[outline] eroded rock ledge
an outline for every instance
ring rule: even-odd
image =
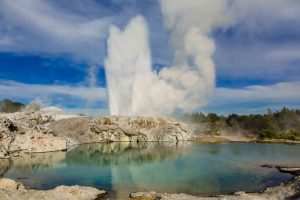
[[[79,186],[59,186],[51,190],[40,190],[26,189],[23,184],[7,178],[2,178],[0,181],[0,199],[19,200],[25,199],[28,200],[63,200],[61,199],[68,200],[94,200],[98,199],[106,194],[106,192],[95,188]]]
[[[108,117],[97,117],[93,118],[89,117],[84,117],[65,119],[54,122],[49,126],[52,131],[66,138],[66,139],[70,145],[75,144],[87,143],[102,142],[127,141],[131,142],[152,141],[179,141],[188,140],[192,133],[191,129],[187,125],[168,119],[163,118],[145,117],[112,116]]]
[[[83,117],[61,118],[54,115],[36,112],[27,113],[19,112],[8,114],[0,114],[0,158],[6,158],[17,155],[20,152],[33,153],[65,150],[70,145],[101,142],[114,142],[125,141],[130,142],[153,141],[170,141],[174,142],[187,140],[192,136],[192,131],[186,124],[177,122],[173,120],[163,118],[145,117],[112,116],[108,117]]]

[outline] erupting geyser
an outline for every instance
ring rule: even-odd
[[[115,26],[110,26],[110,35],[107,42],[108,48],[108,57],[105,63],[109,98],[109,107],[111,115],[134,115],[135,106],[134,99],[139,91],[135,91],[138,83],[138,76],[151,74],[151,59],[150,50],[148,42],[147,27],[144,18],[140,16],[133,18],[123,32]]]
[[[105,63],[109,101],[109,107],[111,115],[150,115],[154,116],[161,115],[165,116],[170,115],[177,111],[189,112],[199,108],[207,104],[213,93],[215,85],[215,69],[212,57],[215,50],[215,45],[213,40],[209,35],[213,28],[218,27],[224,27],[232,23],[231,18],[224,13],[227,4],[222,0],[204,0],[200,1],[190,0],[185,1],[179,0],[161,0],[162,11],[164,15],[166,28],[171,32],[171,36],[172,46],[174,50],[174,59],[171,66],[166,66],[158,72],[151,70],[151,53],[149,45],[148,32],[146,21],[142,16],[137,16],[131,20],[125,29],[121,30],[115,26],[111,26],[107,44],[108,48],[108,56]]]

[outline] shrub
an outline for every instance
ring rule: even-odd
[[[12,101],[8,99],[3,99],[5,100],[0,101],[0,112],[9,113],[21,111],[25,106],[24,104],[17,102]]]
[[[278,133],[277,133],[274,131],[265,129],[261,131],[260,130],[259,135],[258,133],[260,139],[271,138],[276,138],[278,137]]]

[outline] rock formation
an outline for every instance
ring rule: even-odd
[[[129,141],[129,142],[154,141],[172,141],[174,142],[186,140],[190,138],[192,132],[187,125],[171,120],[162,118],[142,117],[110,116],[112,117],[97,117],[93,118],[89,117],[83,117],[64,119],[54,122],[49,127],[53,132],[65,137],[69,144],[89,143],[98,142]]]
[[[64,150],[69,145],[100,142],[107,142],[122,141],[133,142],[156,141],[160,142],[165,141],[177,142],[187,140],[191,137],[192,131],[186,124],[163,118],[145,117],[112,116],[108,117],[75,117],[69,118],[65,117],[61,118],[55,115],[38,112],[17,112],[19,113],[0,114],[0,158],[6,158],[13,155],[17,155],[20,152],[34,153],[35,152],[44,152]]]
[[[296,176],[293,180],[285,184],[281,184],[280,186],[269,188],[264,191],[260,193],[255,193],[237,192],[232,195],[222,195],[211,197],[204,197],[194,196],[186,194],[169,194],[165,193],[147,192],[138,192],[130,194],[130,199],[133,200],[158,200],[156,199],[163,200],[270,200],[293,199],[299,199],[300,195],[300,176]]]
[[[63,200],[61,199],[68,200],[93,200],[99,198],[104,195],[105,195],[105,191],[94,188],[81,186],[59,186],[51,190],[41,190],[25,189],[23,184],[10,179],[2,178],[0,181],[0,199],[21,200],[19,199],[34,200]]]
[[[6,158],[12,155],[16,155],[19,152],[33,153],[38,152],[43,152],[63,150],[67,148],[65,138],[58,136],[49,130],[47,125],[54,120],[51,116],[39,113],[27,113],[19,112],[21,113],[8,114],[4,114],[0,116],[0,158]]]
[[[4,117],[0,118],[0,158],[3,158],[8,157],[9,152],[11,143],[14,141],[17,128],[13,123],[12,121]]]

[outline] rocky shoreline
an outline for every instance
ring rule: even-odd
[[[282,183],[278,186],[268,188],[261,192],[257,193],[247,193],[243,191],[236,192],[230,195],[222,195],[212,196],[208,197],[194,196],[187,194],[182,194],[184,193],[179,194],[157,193],[152,191],[150,192],[139,192],[131,193],[128,197],[132,200],[280,200],[284,199],[291,200],[300,200],[300,167],[277,166],[265,165],[261,167],[273,167],[277,168],[280,172],[285,173],[289,173],[294,175],[293,179],[285,183]]]
[[[95,200],[99,199],[107,193],[105,191],[90,187],[78,186],[79,185],[71,186],[59,186],[51,190],[42,190],[26,189],[22,183],[15,181],[11,179],[3,178],[0,181],[0,199],[19,200],[25,199],[28,200],[63,200],[61,199],[68,200]]]
[[[206,197],[194,196],[187,194],[173,194],[150,192],[135,192],[130,194],[128,198],[131,200],[226,200],[280,200],[282,199],[295,200],[300,198],[300,167],[275,166],[280,171],[286,173],[290,173],[294,175],[293,179],[285,183],[283,183],[278,186],[272,187],[258,193],[248,193],[240,191],[230,195],[222,195]],[[21,199],[32,200],[59,200],[63,199],[68,200],[96,200],[105,199],[106,191],[94,188],[75,185],[76,186],[58,186],[51,190],[44,190],[26,189],[22,183],[14,181],[15,180],[4,178],[0,178],[0,199],[8,199],[17,200]],[[274,166],[266,165],[262,167],[272,167]]]
[[[199,136],[191,136],[193,137],[189,139],[194,142],[209,143],[215,143],[234,142],[255,143],[260,143],[287,144],[300,144],[300,141],[294,140],[273,139],[263,139],[263,140],[255,138],[240,137],[236,137],[231,135],[223,135],[219,136],[209,135],[203,135]]]

